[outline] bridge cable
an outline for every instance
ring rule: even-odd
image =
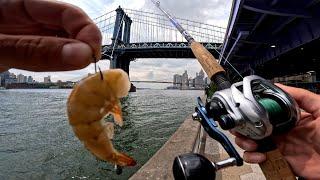
[[[120,27],[122,26],[125,14],[125,12],[122,16],[119,27],[116,37],[115,41],[118,41],[119,34],[121,29]],[[111,55],[110,56],[108,55],[111,59],[112,61],[113,57],[113,56],[115,48],[116,42],[113,44],[112,52],[111,50]],[[105,55],[107,54],[102,53]]]
[[[120,31],[121,29],[122,31],[121,26],[123,25],[123,21],[124,19],[125,13],[124,13],[120,22],[119,28],[117,34],[116,39],[118,42],[118,38]],[[114,42],[113,47],[111,54],[111,58],[113,58],[113,54],[115,49],[116,42],[115,44]]]

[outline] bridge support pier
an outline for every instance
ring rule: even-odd
[[[129,70],[130,72],[130,68],[129,68],[131,60],[129,59],[123,59],[121,62],[121,69],[123,69],[126,73],[127,71],[127,73],[130,79]],[[136,87],[131,83],[130,91],[128,92],[136,92]]]
[[[116,55],[114,55],[112,59],[110,61],[110,69],[114,69],[119,68],[123,70],[128,74],[129,78],[130,78],[129,74],[130,68],[129,69],[130,65],[130,61],[133,60],[129,58],[119,57]],[[131,85],[130,92],[136,92],[136,88],[131,82]]]

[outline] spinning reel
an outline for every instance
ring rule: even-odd
[[[243,160],[228,139],[218,128],[218,123],[222,129],[227,130],[232,129],[237,132],[252,139],[265,143],[265,139],[273,135],[280,134],[286,132],[295,126],[296,122],[299,118],[300,111],[294,99],[278,87],[270,83],[266,80],[258,76],[247,76],[240,82],[234,84],[229,87],[215,92],[211,98],[209,96],[205,105],[198,97],[198,104],[193,115],[193,119],[199,121],[210,137],[218,141],[224,147],[230,158],[217,163],[211,162],[202,155],[190,153],[178,156],[174,159],[173,170],[175,179],[185,179],[189,180],[196,179],[214,179],[217,170],[231,166],[239,166],[243,165]],[[261,150],[266,152],[272,150],[272,145],[268,144],[263,144]]]

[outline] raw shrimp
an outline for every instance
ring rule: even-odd
[[[106,161],[122,166],[134,166],[136,163],[134,159],[123,153],[117,151],[113,146],[110,139],[113,139],[114,130],[113,123],[104,121],[104,117],[110,114],[113,115],[115,123],[121,126],[123,123],[120,103],[118,99],[127,95],[131,85],[127,73],[120,69],[112,69],[92,75],[80,81],[74,88],[69,97],[67,104],[67,113],[69,118],[69,122],[72,127],[75,134],[83,143],[87,149],[100,159]]]

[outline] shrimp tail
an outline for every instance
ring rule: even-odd
[[[119,152],[117,154],[116,160],[117,158],[117,164],[122,165],[130,166],[134,166],[136,165],[136,161],[134,159],[127,155],[123,153]]]
[[[123,121],[121,107],[119,100],[113,107],[110,112],[113,116],[114,118],[114,122],[120,126],[123,126]]]

